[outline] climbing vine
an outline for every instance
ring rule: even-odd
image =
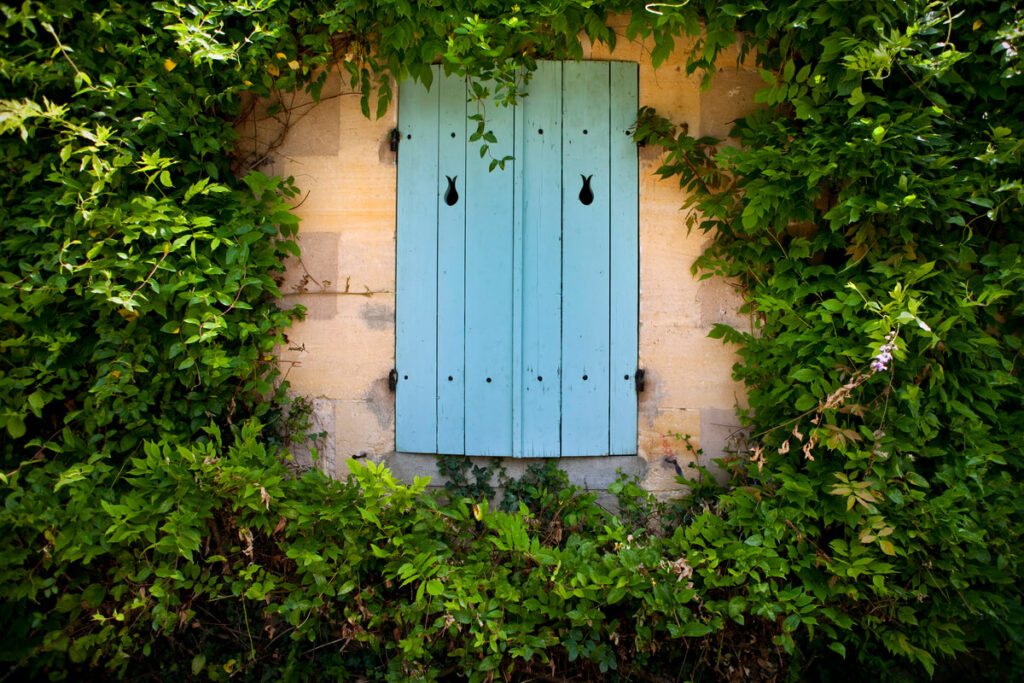
[[[563,672],[591,677],[834,678],[852,667],[896,680],[980,670],[1008,678],[1021,670],[1022,391],[1020,365],[1022,305],[1024,12],[1008,2],[664,2],[650,12],[634,2],[300,2],[277,0],[127,3],[29,2],[0,5],[0,493],[0,615],[6,635],[0,655],[16,672],[51,678],[96,671],[217,678],[326,675],[437,679],[464,671],[476,681]],[[706,482],[690,506],[662,506],[625,480],[615,486],[625,514],[614,518],[548,471],[511,486],[523,505],[507,514],[453,490],[448,501],[397,483],[376,467],[358,467],[350,484],[293,474],[274,448],[302,419],[286,408],[272,353],[297,311],[276,307],[282,258],[296,254],[295,182],[263,175],[234,154],[240,121],[253,98],[284,104],[296,89],[318,96],[330,70],[341,70],[369,117],[387,111],[396,78],[428,79],[437,61],[510,101],[537,58],[580,59],[583,39],[608,43],[646,37],[655,66],[675,50],[688,50],[688,69],[713,86],[720,52],[733,44],[764,78],[757,111],[735,124],[731,143],[694,136],[652,110],[639,112],[636,140],[663,150],[661,174],[688,189],[689,228],[715,237],[695,270],[740,283],[754,327],[711,332],[739,350],[735,374],[748,388],[751,449],[733,455],[731,485],[710,504]],[[631,14],[624,36],[608,27],[612,14]]]

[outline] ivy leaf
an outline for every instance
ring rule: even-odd
[[[790,614],[784,621],[782,627],[785,632],[791,632],[795,630],[800,625],[801,621],[800,616],[796,614]]]
[[[36,390],[27,397],[28,402],[30,406],[38,417],[41,410],[44,406],[46,402],[45,396],[41,390]]]
[[[797,370],[798,371],[793,372],[791,376],[793,380],[804,383],[810,382],[820,376],[820,372],[814,368],[805,367]]]
[[[23,437],[26,432],[26,426],[24,421],[20,415],[14,414],[9,414],[6,418],[6,428],[11,437],[17,439]]]
[[[795,410],[802,412],[808,411],[817,405],[818,401],[812,394],[802,394],[796,401],[794,405]]]
[[[702,637],[712,632],[712,627],[706,624],[699,622],[686,622],[681,629],[681,634],[686,637]]]

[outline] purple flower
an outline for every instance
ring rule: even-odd
[[[893,358],[892,352],[897,348],[895,341],[897,332],[893,331],[886,335],[885,342],[879,348],[878,352],[871,361],[870,367],[873,372],[878,372],[887,370]]]

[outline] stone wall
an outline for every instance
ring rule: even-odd
[[[307,318],[294,326],[278,356],[292,392],[310,398],[313,406],[314,430],[326,433],[316,444],[321,469],[344,476],[346,459],[359,456],[386,462],[402,477],[437,474],[434,456],[394,453],[394,394],[389,391],[387,377],[395,362],[395,295],[396,155],[389,149],[389,132],[397,126],[395,105],[379,120],[368,120],[361,114],[358,95],[349,92],[335,72],[315,106],[302,93],[286,97],[284,109],[270,117],[261,103],[240,127],[242,154],[255,155],[273,141],[271,152],[258,160],[260,171],[294,177],[303,192],[296,203],[302,260],[289,263],[282,287],[284,307],[300,304],[307,308]],[[667,495],[678,489],[673,476],[695,457],[681,435],[703,450],[702,465],[723,454],[737,429],[736,406],[744,403],[742,387],[731,379],[734,352],[706,335],[714,323],[750,324],[736,312],[741,302],[731,283],[715,279],[699,281],[689,270],[709,239],[701,232],[687,233],[682,206],[687,196],[674,179],[662,180],[654,174],[663,153],[658,147],[640,149],[640,301],[639,366],[646,370],[646,392],[639,394],[638,457],[577,458],[561,460],[575,483],[601,489],[614,480],[617,468],[639,476],[648,490]],[[701,92],[699,75],[685,75],[685,48],[655,70],[648,61],[651,45],[621,38],[614,54],[603,45],[585,48],[585,59],[638,61],[640,105],[652,107],[674,122],[687,124],[692,135],[726,137],[734,120],[753,109],[753,95],[762,83],[755,69],[738,66],[735,52],[723,55],[709,91]],[[510,474],[521,473],[528,461],[506,461]]]

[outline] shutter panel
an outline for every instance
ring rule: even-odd
[[[521,450],[515,454],[527,457],[552,457],[560,454],[561,372],[561,276],[562,127],[561,122],[562,64],[557,62],[538,62],[526,96],[519,106],[522,120],[522,270],[521,337],[522,341],[521,404]]]
[[[609,338],[610,177],[609,172],[609,113],[608,66],[607,62],[581,62],[563,64],[563,162],[562,222],[563,240],[562,269],[562,456],[608,454]]]
[[[465,304],[466,186],[466,153],[467,101],[465,83],[461,78],[445,76],[439,67],[435,67],[434,89],[439,91],[439,126],[436,176],[437,184],[438,244],[437,253],[438,300],[436,326],[437,334],[437,453],[465,454]],[[449,196],[450,187],[456,194]]]
[[[497,139],[482,158],[479,152],[481,141],[470,142],[467,148],[466,169],[466,186],[465,375],[466,379],[465,452],[474,455],[512,456],[512,384],[513,254],[513,162],[490,171],[491,156],[499,159],[512,154],[514,109],[491,104],[484,113],[487,128]]]
[[[465,82],[434,67],[434,88],[404,83],[398,100],[401,141],[399,166],[396,357],[399,374],[396,445],[399,451],[528,457],[618,454],[636,453],[636,399],[633,377],[637,360],[638,245],[636,149],[626,131],[636,118],[636,64],[600,62],[570,63],[540,62],[528,87],[528,95],[516,109],[489,105],[481,112],[497,140],[482,159],[478,142],[467,141],[477,122],[466,120],[477,105],[468,103]],[[515,151],[515,161],[489,172],[490,161]]]
[[[638,358],[639,245],[638,240],[638,168],[636,146],[628,130],[636,120],[638,105],[638,67],[636,63],[610,62],[610,192],[611,196],[610,215],[611,234],[610,253],[610,396],[609,400],[610,436],[608,453],[614,455],[637,453],[637,400],[634,379]]]
[[[427,89],[412,84],[402,89],[399,104],[399,119],[401,123],[400,161],[398,171],[396,270],[396,366],[400,374],[396,397],[396,449],[400,451],[437,452],[436,376],[437,267],[437,197],[435,182],[437,176],[438,88]]]

